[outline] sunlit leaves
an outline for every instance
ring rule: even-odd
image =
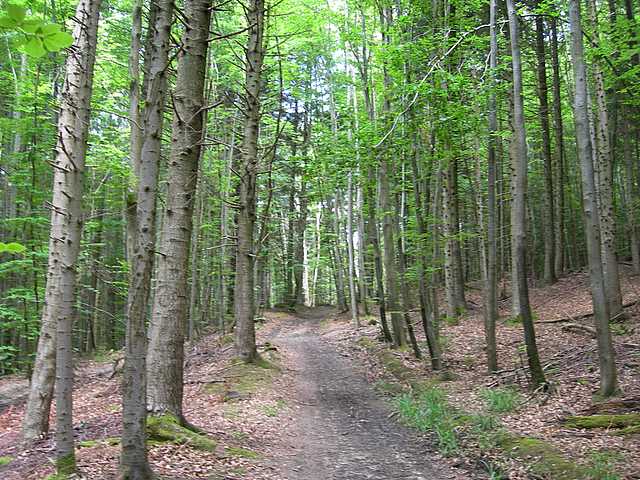
[[[26,252],[26,247],[21,244],[14,242],[6,243],[0,242],[0,253],[4,253],[19,254]]]
[[[46,22],[34,16],[28,17],[26,7],[13,3],[7,6],[5,15],[0,18],[0,30],[6,30],[19,34],[18,39],[19,50],[33,58],[39,58],[50,52],[57,52],[72,45],[73,41],[73,37],[69,33],[62,31],[61,25],[54,23]]]

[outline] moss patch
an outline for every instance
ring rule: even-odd
[[[9,464],[13,459],[13,457],[9,456],[0,456],[0,466],[5,466]]]
[[[149,443],[169,443],[187,445],[199,450],[212,451],[216,448],[216,443],[205,435],[195,432],[188,428],[182,426],[176,418],[170,415],[164,415],[160,416],[152,416],[147,419],[147,432]]]
[[[246,458],[251,459],[255,459],[262,458],[260,454],[252,450],[240,447],[225,447],[225,452],[229,455],[235,457]]]
[[[617,428],[621,428],[627,431],[638,431],[640,428],[640,414],[636,413],[630,414],[604,415],[578,416],[569,417],[565,422],[566,426],[571,428],[594,429],[599,428],[604,429]]]
[[[588,472],[582,467],[568,460],[554,447],[550,444],[539,439],[528,437],[517,437],[506,434],[501,440],[499,445],[509,456],[523,461],[529,465],[531,472],[536,475],[557,480],[578,480],[588,478]]]

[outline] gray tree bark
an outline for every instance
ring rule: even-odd
[[[512,197],[511,220],[512,248],[512,262],[513,276],[517,284],[517,289],[519,310],[518,314],[523,324],[528,363],[532,384],[536,387],[546,382],[539,358],[533,321],[529,300],[527,271],[526,248],[527,235],[526,228],[527,161],[527,152],[522,85],[521,54],[519,44],[519,26],[515,8],[514,0],[507,0],[511,46],[513,75],[514,123],[514,145],[512,163]]]
[[[90,108],[100,6],[102,0],[80,0],[76,10],[76,23],[73,34],[74,42],[69,52],[58,120],[58,134],[53,165],[54,170],[53,195],[51,206],[51,223],[47,277],[40,335],[23,424],[22,434],[26,440],[34,440],[47,431],[55,377],[57,385],[56,394],[57,425],[56,430],[56,454],[58,471],[63,474],[72,473],[75,469],[72,417],[72,398],[73,370],[71,336],[75,307],[76,272],[82,231],[82,198],[85,162],[90,115]]]
[[[554,196],[552,160],[550,130],[548,96],[548,91],[546,71],[545,31],[543,17],[537,16],[535,21],[536,27],[537,88],[539,104],[539,115],[541,127],[541,142],[544,171],[544,200],[543,223],[544,259],[544,283],[550,285],[556,282],[555,261]]]
[[[248,28],[248,36],[245,57],[244,129],[241,152],[239,209],[238,213],[236,271],[234,302],[234,309],[236,325],[235,332],[235,347],[238,355],[244,362],[253,363],[257,358],[254,317],[255,308],[254,289],[254,270],[255,266],[254,247],[254,227],[256,219],[256,185],[259,161],[258,156],[258,143],[260,120],[260,102],[262,70],[265,52],[263,43],[265,7],[263,0],[251,0],[246,7],[246,20]]]
[[[616,249],[616,228],[614,216],[612,152],[609,129],[609,117],[604,79],[604,73],[597,60],[593,64],[594,83],[597,109],[596,142],[594,146],[597,165],[597,187],[600,219],[602,258],[604,274],[604,281],[609,307],[609,314],[613,317],[620,315],[622,311],[622,298]],[[599,42],[595,0],[588,0],[590,4],[594,38]]]
[[[188,282],[189,258],[193,224],[193,215],[198,175],[198,167],[203,141],[203,130],[206,108],[204,96],[209,32],[212,6],[212,0],[185,0],[184,11],[187,22],[178,59],[176,85],[173,96],[174,116],[172,131],[172,145],[167,173],[168,185],[165,212],[158,248],[160,254],[157,261],[156,288],[153,301],[148,358],[148,373],[147,410],[156,415],[170,414],[185,424],[182,407],[183,389],[184,340],[189,312]]]
[[[574,117],[579,160],[581,169],[583,208],[592,297],[599,355],[600,377],[600,393],[604,396],[612,396],[617,390],[617,374],[615,360],[615,354],[612,343],[609,322],[610,315],[605,286],[605,280],[601,256],[601,249],[598,207],[596,199],[596,187],[590,140],[586,66],[584,58],[580,5],[579,0],[569,0],[569,16],[571,39],[571,51],[575,85],[575,112]]]
[[[168,57],[170,46],[170,34],[174,5],[174,0],[162,0],[155,3],[154,13],[150,17],[147,58],[145,62],[145,108],[142,117],[142,133],[137,182],[136,215],[136,232],[132,255],[130,259],[131,267],[130,283],[126,313],[125,352],[123,379],[123,427],[120,472],[120,480],[145,480],[153,477],[147,460],[146,443],[146,392],[147,386],[146,369],[147,337],[145,325],[149,300],[154,260],[156,220],[156,197],[167,84]]]
[[[497,175],[496,154],[496,135],[498,128],[496,98],[495,90],[492,90],[489,99],[489,116],[488,120],[489,126],[488,151],[488,182],[487,245],[487,281],[485,287],[484,327],[487,359],[487,367],[490,372],[496,371],[498,367],[496,335],[496,323],[498,319],[497,250],[497,228],[496,179]],[[491,0],[490,5],[490,63],[492,88],[496,87],[497,50],[498,51],[496,26],[497,0]]]

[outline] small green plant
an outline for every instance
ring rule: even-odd
[[[485,389],[481,390],[480,395],[487,405],[488,411],[495,413],[507,413],[515,410],[520,402],[521,398],[520,394],[515,390],[511,388],[496,388],[492,389]]]
[[[286,405],[286,401],[279,399],[274,403],[265,405],[262,409],[265,415],[269,417],[276,417]]]
[[[588,470],[589,478],[593,480],[620,480],[621,478],[615,471],[615,465],[625,458],[619,453],[611,451],[601,451],[592,454],[589,459],[589,466]]]
[[[407,394],[400,396],[396,402],[396,408],[405,422],[418,430],[434,432],[438,449],[445,455],[450,455],[459,449],[456,433],[456,428],[460,423],[460,418],[454,409],[450,406],[442,389],[433,386],[422,391],[418,396]]]
[[[505,321],[505,325],[509,326],[510,327],[514,327],[522,325],[522,320],[520,316],[516,316],[508,317]]]
[[[8,456],[1,456],[0,459],[0,466],[4,466],[9,464],[13,459],[12,457]]]
[[[610,329],[612,334],[618,336],[628,335],[633,333],[633,329],[631,327],[624,323],[620,322],[610,323]]]

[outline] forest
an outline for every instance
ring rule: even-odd
[[[8,479],[253,479],[288,480],[483,479],[616,480],[640,478],[640,57],[640,5],[634,0],[426,0],[0,0],[0,477]]]

